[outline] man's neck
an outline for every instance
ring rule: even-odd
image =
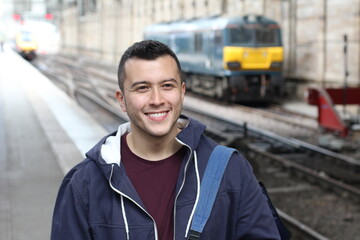
[[[164,159],[172,155],[180,149],[182,145],[176,141],[175,137],[180,130],[177,132],[172,134],[165,137],[156,137],[148,135],[144,136],[142,135],[140,136],[135,133],[137,132],[130,132],[127,136],[127,142],[130,149],[133,153],[144,159],[151,161],[156,161]]]

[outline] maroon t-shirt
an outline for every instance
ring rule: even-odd
[[[129,148],[126,141],[126,135],[123,135],[121,141],[121,162],[124,164],[127,174],[144,204],[148,212],[154,219],[156,223],[159,237],[160,240],[168,240],[173,239],[174,228],[173,215],[176,185],[179,173],[180,166],[185,153],[185,148],[182,148],[173,155],[165,159],[158,161],[151,161],[141,158],[133,153]]]

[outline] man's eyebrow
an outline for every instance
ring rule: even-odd
[[[177,80],[172,78],[171,79],[167,79],[162,81],[161,83],[172,82],[176,84],[177,86],[179,84]]]
[[[130,89],[131,89],[137,86],[138,85],[145,84],[149,84],[149,81],[136,81],[138,82],[134,82],[130,87]]]
[[[130,89],[132,89],[136,87],[137,85],[148,84],[152,84],[148,81],[144,81],[146,80],[142,81],[138,81],[133,83],[130,87]],[[170,78],[172,79],[166,79],[160,82],[161,84],[169,82],[176,83],[174,84],[179,85],[178,81],[176,79]]]

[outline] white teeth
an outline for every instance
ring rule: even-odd
[[[167,112],[162,112],[164,113],[156,113],[148,114],[149,117],[156,117],[154,118],[158,117],[161,117],[167,114],[165,113]]]

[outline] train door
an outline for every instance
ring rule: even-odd
[[[213,72],[214,70],[215,54],[215,50],[214,39],[215,35],[214,31],[209,31],[207,34],[206,39],[207,39],[206,43],[207,45],[206,47],[207,51],[207,55],[206,66],[207,70]]]
[[[206,40],[206,44],[207,44],[206,48],[207,54],[206,52],[207,57],[207,61],[206,66],[208,70],[214,72],[214,71],[218,72],[222,67],[222,42],[221,31],[217,30],[215,31],[211,31],[207,33]]]
[[[213,63],[214,67],[218,72],[222,70],[223,60],[223,45],[222,32],[221,30],[218,30],[214,31],[214,38],[213,43],[214,41],[214,61]]]
[[[215,30],[214,32],[213,45],[213,60],[214,58],[213,64],[213,68],[217,77],[215,79],[215,94],[216,98],[217,98],[224,101],[229,101],[230,99],[228,78],[223,76],[220,77],[221,73],[223,73],[223,48],[224,44],[223,35],[223,31],[221,30]]]

